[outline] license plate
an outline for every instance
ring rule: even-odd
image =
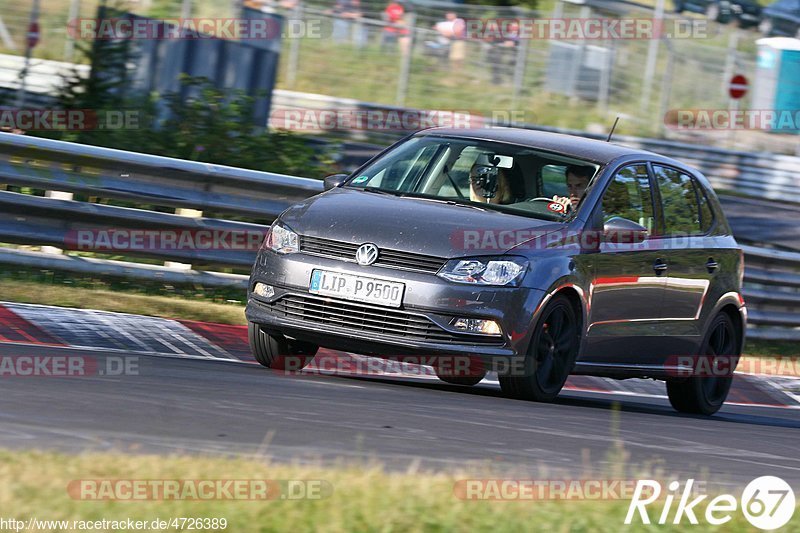
[[[309,292],[322,295],[339,297],[348,300],[393,307],[400,307],[404,291],[404,284],[402,283],[382,280],[356,275],[313,269],[309,288]]]

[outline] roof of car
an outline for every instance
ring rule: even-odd
[[[657,154],[651,152],[578,136],[517,128],[493,127],[468,129],[460,128],[433,128],[421,131],[419,135],[431,135],[477,139],[504,142],[531,147],[604,164],[622,156],[639,155],[649,158]]]

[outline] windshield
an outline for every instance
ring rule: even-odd
[[[582,160],[539,151],[533,148],[488,141],[430,136],[422,136],[412,138],[389,152],[355,175],[346,186],[406,196],[429,198],[551,220],[566,221],[577,208],[599,166]]]

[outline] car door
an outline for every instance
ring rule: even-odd
[[[664,342],[669,344],[672,354],[693,353],[702,333],[699,321],[701,311],[713,277],[718,271],[721,258],[717,252],[714,238],[708,235],[713,221],[713,216],[703,189],[689,173],[665,165],[653,164],[652,169],[655,180],[657,195],[663,215],[663,229],[657,238],[663,241],[663,251],[667,266],[662,318],[665,335]]]
[[[645,364],[658,358],[657,349],[660,332],[658,328],[664,294],[663,255],[659,242],[648,238],[643,242],[609,242],[604,238],[591,260],[592,279],[589,290],[589,314],[587,340],[581,361],[612,363],[633,363]],[[637,163],[620,168],[609,183],[598,206],[604,224],[614,217],[621,217],[637,223],[648,229],[648,237],[656,231],[657,216],[647,163]]]

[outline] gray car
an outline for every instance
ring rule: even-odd
[[[300,369],[311,361],[320,346],[378,357],[428,362],[445,382],[473,386],[489,371],[497,372],[502,390],[511,397],[552,402],[570,374],[666,380],[670,401],[678,411],[712,414],[725,402],[744,341],[746,311],[742,295],[743,257],[708,180],[696,170],[665,156],[579,137],[508,128],[466,129],[435,128],[412,135],[381,153],[352,174],[326,177],[326,191],[289,208],[273,223],[252,269],[246,310],[252,353],[264,367]]]

